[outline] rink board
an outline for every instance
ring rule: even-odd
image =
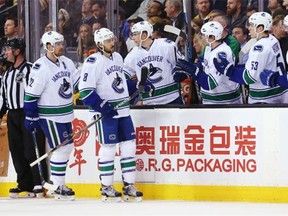
[[[286,133],[288,113],[287,108],[266,108],[202,108],[180,109],[176,108],[170,109],[157,108],[153,109],[135,109],[131,110],[136,132],[137,185],[144,193],[146,199],[186,200],[240,201],[265,202],[288,202],[288,174],[287,170],[288,150]],[[75,190],[78,197],[99,197],[99,181],[98,158],[100,145],[95,138],[95,128],[91,127],[88,131],[76,137],[74,150],[71,156],[67,173],[67,182]],[[10,161],[7,177],[0,177],[0,196],[7,196],[9,187],[15,186],[15,174],[13,166]],[[91,118],[86,110],[76,110],[74,125],[75,130],[78,130],[91,122]],[[121,177],[119,161],[119,149],[116,158],[115,177],[116,187],[121,190]]]

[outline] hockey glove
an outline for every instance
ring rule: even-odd
[[[260,79],[263,85],[268,85],[266,86],[274,87],[278,85],[282,86],[283,87],[287,88],[288,84],[287,76],[286,74],[282,75],[279,74],[279,72],[275,72],[270,70],[264,69],[264,71],[260,73]]]
[[[112,117],[118,115],[118,111],[114,109],[113,105],[107,101],[103,101],[100,105],[100,108],[96,111],[99,111],[101,114],[102,115],[106,117]]]
[[[155,90],[155,86],[148,80],[147,80],[145,85],[144,88],[145,93],[148,93],[149,97],[150,97],[154,96]]]
[[[219,72],[224,75],[228,76],[228,77],[232,75],[234,68],[233,64],[229,63],[226,58],[221,58],[221,57],[219,58],[214,58],[213,61],[214,65],[218,72]]]
[[[180,83],[184,80],[190,77],[190,74],[186,72],[180,68],[179,67],[175,67],[172,71],[173,78],[175,82]]]
[[[176,63],[176,68],[180,68],[179,69],[184,71],[188,73],[192,78],[196,78],[198,73],[199,73],[199,68],[194,64],[182,59],[178,59],[178,61]]]
[[[26,129],[32,133],[35,129],[37,131],[39,128],[40,130],[39,117],[38,113],[32,112],[26,112],[25,123],[24,121],[25,127]]]

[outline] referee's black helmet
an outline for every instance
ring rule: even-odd
[[[26,47],[25,40],[22,38],[12,38],[14,39],[10,39],[5,42],[4,47],[11,47],[13,49],[20,49],[20,52],[23,53],[25,52]]]

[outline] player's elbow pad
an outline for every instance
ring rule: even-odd
[[[206,73],[202,72],[199,72],[197,76],[197,81],[200,86],[204,89],[206,90],[210,90],[209,83],[209,77]]]

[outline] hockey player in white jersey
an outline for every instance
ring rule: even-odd
[[[74,118],[73,105],[73,93],[79,82],[79,73],[74,64],[70,59],[62,55],[63,51],[63,43],[64,39],[62,35],[54,31],[51,31],[44,33],[41,40],[46,51],[46,55],[40,58],[33,64],[28,85],[25,94],[24,108],[26,113],[25,126],[30,132],[41,126],[49,143],[49,147],[52,148],[66,140],[73,134],[72,127],[72,122]],[[73,190],[65,185],[65,177],[68,160],[73,149],[73,141],[55,151],[50,157],[51,181],[59,187],[54,191],[55,199],[61,199],[73,200],[75,194]]]
[[[142,94],[142,100],[139,105],[149,105],[172,104],[184,104],[180,92],[180,85],[173,80],[172,71],[175,66],[177,58],[184,58],[177,48],[174,42],[166,38],[152,39],[151,36],[153,29],[152,25],[147,21],[142,21],[133,25],[131,29],[132,38],[137,45],[130,51],[124,60],[124,68],[126,75],[130,78],[136,75],[137,79],[140,80],[141,68],[145,65],[149,70],[148,80],[155,86],[155,94],[151,97],[147,94]]]
[[[273,71],[268,69],[264,69],[264,71],[260,73],[261,82],[265,85],[272,87],[274,87],[278,85],[285,88],[288,88],[288,79],[287,72],[283,74],[278,72],[279,71]],[[283,21],[283,26],[286,32],[288,32],[288,15],[286,15]],[[288,52],[286,55],[286,61],[288,65]],[[287,68],[286,69],[287,71]]]
[[[271,15],[265,12],[258,12],[251,15],[249,19],[249,27],[248,29],[250,34],[258,40],[250,49],[248,59],[244,67],[236,66],[231,65],[225,58],[214,58],[214,62],[215,66],[219,72],[227,76],[232,80],[241,84],[249,85],[248,104],[262,103],[287,103],[287,89],[276,85],[270,88],[265,85],[263,85],[260,79],[260,73],[265,69],[273,71],[277,71],[282,75],[285,71],[285,66],[284,61],[278,40],[272,35],[269,32],[272,26],[272,19]]]
[[[235,57],[231,49],[227,44],[222,41],[222,37],[223,27],[219,22],[211,21],[204,24],[201,29],[201,33],[205,36],[206,41],[208,45],[206,46],[203,60],[195,64],[190,63],[184,60],[178,59],[173,75],[175,80],[179,82],[188,77],[183,76],[183,74],[186,74],[197,81],[198,85],[202,88],[201,89],[202,104],[243,104],[242,97],[241,88],[239,84],[232,81],[227,77],[220,74],[214,66],[213,61],[214,57],[218,58],[220,56],[224,58],[234,66],[235,61]]]
[[[81,78],[79,84],[80,95],[84,104],[90,106],[90,111],[93,115],[95,119],[102,115],[103,118],[95,124],[98,135],[98,139],[101,145],[99,152],[99,162],[102,200],[105,201],[112,199],[120,202],[122,194],[113,187],[114,179],[114,161],[118,143],[121,154],[121,167],[123,182],[123,187],[124,199],[127,200],[132,197],[140,201],[144,193],[137,190],[135,186],[136,164],[135,156],[136,150],[135,135],[135,131],[130,114],[129,99],[129,94],[125,76],[123,69],[123,60],[120,54],[114,51],[115,39],[113,32],[106,28],[102,28],[94,32],[94,39],[99,51],[89,56],[84,63],[81,72]],[[118,105],[127,99],[127,103],[119,107]],[[148,84],[145,89],[149,91]],[[113,109],[116,105],[118,109]]]

